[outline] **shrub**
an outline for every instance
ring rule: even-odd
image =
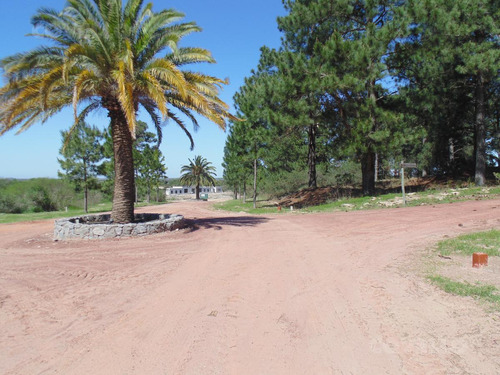
[[[24,212],[28,209],[28,205],[27,205],[25,200],[15,196],[8,194],[0,194],[0,212],[7,213],[13,213],[15,214]]]
[[[35,185],[31,190],[30,194],[30,198],[32,202],[32,210],[35,212],[42,212],[53,211],[57,210],[55,203],[51,199],[45,187],[39,185]]]

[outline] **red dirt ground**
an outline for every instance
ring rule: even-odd
[[[52,221],[0,225],[0,374],[412,374],[500,374],[500,313],[488,311],[471,299],[448,295],[427,283],[420,275],[422,254],[426,247],[444,237],[500,226],[500,201],[479,201],[408,208],[316,214],[284,214],[253,216],[213,211],[210,202],[182,202],[138,210],[181,213],[196,223],[193,229],[138,238],[100,241],[52,242]]]

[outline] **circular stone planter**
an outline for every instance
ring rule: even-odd
[[[156,214],[147,213],[143,214],[135,214],[135,222],[131,223],[123,224],[114,223],[110,221],[110,214],[94,215],[89,215],[78,217],[59,219],[55,221],[54,236],[54,240],[77,239],[103,239],[138,236],[143,236],[182,228],[185,224],[183,216],[172,214]]]

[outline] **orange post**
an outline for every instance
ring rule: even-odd
[[[484,253],[473,253],[472,260],[472,266],[476,268],[478,268],[482,266],[487,266],[488,260],[488,254]]]

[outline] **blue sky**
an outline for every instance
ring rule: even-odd
[[[183,45],[201,47],[210,50],[217,61],[217,65],[202,64],[188,68],[223,78],[229,78],[230,82],[221,93],[221,98],[233,108],[232,97],[258,62],[260,46],[278,47],[281,35],[277,29],[276,18],[285,14],[281,0],[257,0],[249,1],[227,0],[152,0],[155,10],[173,8],[186,14],[185,21],[194,21],[204,29],[201,33],[191,34],[183,39]],[[59,151],[61,144],[60,130],[66,130],[71,126],[73,119],[71,111],[67,109],[43,124],[36,124],[26,131],[16,136],[14,129],[0,137],[0,177],[24,178],[41,177],[57,177]],[[194,134],[195,148],[191,153],[189,141],[182,131],[171,121],[163,128],[163,141],[160,147],[165,156],[168,176],[177,178],[180,174],[180,167],[196,155],[201,155],[211,161],[217,170],[217,176],[222,177],[222,166],[223,150],[227,134],[208,121],[200,118],[200,129]],[[0,0],[0,12],[2,19],[0,26],[0,33],[3,37],[0,46],[0,58],[16,53],[25,51],[46,42],[37,38],[24,36],[32,31],[30,19],[41,6],[61,10],[65,4],[65,0],[18,0],[12,1]],[[103,111],[100,115],[89,117],[88,122],[103,128],[108,120]],[[139,114],[140,119],[149,120]]]

